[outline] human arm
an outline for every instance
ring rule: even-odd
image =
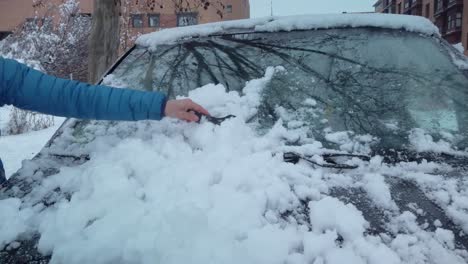
[[[73,117],[83,119],[112,120],[120,120],[133,121],[147,119],[159,120],[165,115],[191,121],[196,121],[191,114],[182,114],[181,109],[193,109],[202,107],[192,102],[169,101],[168,110],[166,110],[167,100],[164,94],[157,92],[147,92],[128,89],[120,89],[102,85],[92,85],[75,81],[62,79],[43,74],[13,60],[0,58],[0,105],[9,104],[19,108],[58,116]]]

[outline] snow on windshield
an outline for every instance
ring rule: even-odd
[[[415,211],[399,211],[390,193],[387,178],[415,180],[435,200],[468,232],[468,180],[453,178],[446,180],[435,172],[451,171],[447,166],[427,162],[384,165],[381,157],[373,157],[369,163],[353,160],[361,166],[350,173],[310,166],[306,163],[291,164],[283,162],[282,152],[289,151],[312,155],[324,152],[321,143],[307,138],[301,129],[287,128],[280,119],[266,135],[258,135],[254,127],[245,123],[256,113],[262,90],[276,72],[285,70],[280,67],[267,69],[265,77],[247,82],[242,94],[235,92],[225,92],[224,86],[211,84],[192,91],[189,96],[209,109],[214,116],[237,115],[218,126],[209,123],[191,124],[169,119],[158,122],[117,123],[93,122],[75,140],[71,135],[50,152],[61,150],[65,153],[91,152],[91,161],[79,166],[61,168],[61,172],[47,178],[33,190],[26,202],[13,198],[0,201],[0,246],[15,248],[25,235],[37,232],[41,235],[38,248],[41,253],[52,255],[51,263],[294,263],[467,263],[468,252],[456,249],[454,240],[455,234],[445,229],[436,221],[434,230],[418,223],[418,213],[424,213],[414,205]],[[376,205],[375,210],[386,209],[389,219],[385,225],[391,233],[374,234],[368,230],[370,224],[365,218],[365,214],[352,204],[333,197],[331,193],[334,187],[350,188],[355,187],[362,188]],[[69,195],[55,197],[55,204],[46,208],[40,201],[58,188]],[[23,170],[34,170],[33,162],[26,162]],[[344,136],[330,135],[331,139],[341,140]],[[291,146],[290,142],[299,141],[301,146]],[[91,142],[83,147],[79,140]]]
[[[154,48],[162,44],[171,44],[177,41],[185,38],[206,36],[223,33],[232,30],[251,30],[259,32],[270,32],[300,30],[339,28],[351,27],[355,28],[360,27],[377,27],[391,29],[400,29],[412,32],[421,33],[429,35],[439,35],[439,30],[432,22],[423,17],[402,15],[384,14],[342,14],[338,15],[330,14],[325,15],[311,15],[284,17],[270,17],[223,22],[213,23],[202,25],[190,26],[181,28],[167,29],[140,36],[136,42],[139,45]]]

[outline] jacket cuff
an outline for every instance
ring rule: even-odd
[[[143,118],[137,118],[134,120],[144,120],[142,119],[151,120],[161,120],[164,116],[164,111],[166,104],[167,100],[165,95],[163,93],[157,92],[145,92],[145,96],[149,100],[148,104],[148,108],[145,112],[145,114]]]
[[[165,117],[165,110],[168,99],[167,98],[164,94],[163,96],[161,106],[160,113],[161,119]]]

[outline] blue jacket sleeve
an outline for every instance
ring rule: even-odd
[[[164,94],[157,92],[147,92],[128,89],[114,88],[102,85],[92,85],[58,78],[41,73],[13,60],[5,59],[0,57],[0,106],[7,104],[23,109],[52,115],[85,119],[134,121],[148,119],[160,120],[163,116],[166,102],[166,98]]]

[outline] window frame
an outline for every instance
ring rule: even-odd
[[[152,13],[151,14],[147,14],[148,27],[151,28],[158,28],[162,27],[159,25],[161,25],[160,18],[160,14]],[[153,26],[151,22],[152,20],[152,18],[157,18],[157,25]]]
[[[144,26],[143,14],[131,14],[130,18],[131,20],[131,24],[133,28],[143,28]],[[140,18],[141,24],[141,26],[136,26],[135,20],[136,18]]]
[[[198,25],[198,13],[196,12],[188,12],[184,13],[177,13],[177,27],[181,27],[194,25]],[[195,21],[195,23],[193,24],[186,24],[182,25],[180,22],[180,20],[182,17],[186,17],[188,18],[190,17],[194,19]]]
[[[463,16],[461,12],[457,12],[455,15],[455,28],[461,28],[462,26],[462,20]]]
[[[447,18],[447,28],[449,31],[453,29],[452,23],[454,20],[452,15],[448,15]]]

